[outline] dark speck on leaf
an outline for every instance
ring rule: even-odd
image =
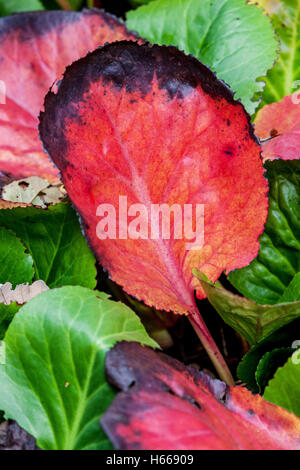
[[[278,135],[278,131],[275,129],[271,129],[270,134],[271,137],[274,137]]]
[[[22,188],[27,188],[29,185],[29,183],[25,181],[22,181],[17,184]]]
[[[226,145],[223,150],[225,154],[231,157],[234,156],[235,152],[235,148],[231,145]]]

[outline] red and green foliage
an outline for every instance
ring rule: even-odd
[[[67,69],[57,94],[50,92],[45,99],[45,113],[41,114],[40,135],[49,154],[61,172],[63,181],[69,196],[81,216],[86,235],[101,264],[109,271],[110,277],[132,295],[159,309],[188,314],[195,309],[193,292],[195,288],[199,298],[205,297],[201,287],[192,274],[192,268],[199,268],[214,282],[224,270],[228,271],[248,265],[258,252],[258,236],[262,233],[267,213],[267,186],[260,158],[260,150],[247,115],[240,103],[234,101],[231,93],[208,69],[194,59],[187,57],[176,49],[123,42],[99,49]],[[127,197],[128,205],[141,204],[150,210],[151,204],[204,204],[205,241],[203,247],[186,250],[188,238],[167,240],[157,239],[113,239],[99,240],[95,230],[98,224],[97,207],[101,204],[110,202],[119,214],[119,195]],[[140,224],[145,224],[150,234],[150,221],[141,215]],[[117,219],[116,233],[122,231]]]

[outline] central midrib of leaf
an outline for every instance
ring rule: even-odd
[[[84,423],[82,430],[80,427],[86,408],[88,400],[106,386],[106,382],[100,383],[98,387],[93,391],[91,395],[88,395],[89,389],[93,374],[93,371],[97,355],[100,353],[99,346],[104,351],[110,349],[107,344],[107,340],[110,339],[110,343],[114,339],[113,343],[119,339],[126,330],[127,319],[125,322],[121,331],[104,336],[106,337],[101,337],[101,340],[97,339],[99,336],[103,322],[103,317],[101,315],[98,327],[94,334],[94,341],[98,342],[94,346],[90,357],[89,366],[86,375],[84,386],[78,398],[78,404],[72,424],[69,428],[69,432],[66,438],[64,449],[67,450],[72,450],[76,449],[76,443],[81,436],[82,433],[91,422],[91,421]],[[113,312],[107,311],[105,315],[113,314]],[[130,331],[127,335],[133,334],[135,331]],[[93,417],[93,421],[99,418],[97,417]],[[78,382],[79,390],[80,388],[79,384]],[[75,371],[74,374],[76,376]]]
[[[225,6],[227,6],[227,0],[223,0],[223,4],[219,5],[218,4],[219,8],[213,18],[212,17],[208,23],[207,21],[207,28],[202,37],[197,51],[196,56],[201,56],[201,50],[206,39],[215,22],[218,18]]]
[[[86,408],[86,404],[88,392],[91,381],[94,366],[97,354],[99,353],[99,349],[96,344],[93,345],[92,353],[90,357],[89,366],[86,373],[84,386],[82,390],[81,389],[77,377],[72,350],[72,343],[70,340],[69,332],[67,331],[64,333],[69,337],[70,354],[72,358],[72,362],[74,367],[74,377],[76,377],[78,389],[82,393],[79,393],[78,400],[78,404],[76,408],[76,411],[71,427],[69,427],[69,432],[66,437],[64,448],[66,450],[71,450],[75,449],[75,444],[78,437],[80,424]],[[98,326],[94,334],[91,342],[95,343],[96,337],[98,337],[103,321],[103,316],[99,316],[99,321]],[[80,315],[81,307],[72,321],[73,324],[76,320],[76,318]],[[101,383],[94,393],[98,392],[106,383]],[[54,375],[53,373],[54,381],[55,379]]]
[[[75,448],[75,444],[79,436],[79,429],[80,425],[86,406],[86,402],[91,379],[93,373],[93,369],[95,362],[96,356],[98,351],[95,345],[93,349],[92,355],[90,359],[90,363],[87,372],[85,384],[80,396],[78,405],[73,423],[69,433],[66,440],[65,449],[67,450],[71,450]],[[105,383],[102,383],[97,389],[94,393],[104,387]],[[100,320],[100,324],[97,330],[96,335],[99,331],[102,323]]]
[[[165,267],[170,276],[167,280],[178,299],[180,301],[186,305],[190,305],[192,310],[196,308],[192,290],[188,288],[184,278],[175,260],[171,249],[170,248],[170,240],[167,244],[166,241],[159,238],[160,239],[151,241],[153,244],[159,256],[163,261]],[[131,171],[132,182],[135,193],[139,201],[147,208],[148,214],[151,214],[151,206],[152,202],[143,178],[139,176],[137,169],[130,156],[128,149],[119,132],[107,108],[103,106],[103,108],[107,116],[113,130],[117,142],[121,150],[124,159],[127,163]]]

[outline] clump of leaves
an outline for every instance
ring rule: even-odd
[[[37,440],[37,445],[44,449],[100,449],[108,446],[107,437],[99,430],[98,420],[109,404],[114,396],[114,392],[105,381],[104,372],[105,353],[119,340],[136,341],[155,347],[155,342],[148,336],[138,318],[129,308],[120,303],[108,300],[105,294],[80,287],[73,286],[50,290],[34,298],[21,308],[8,329],[5,338],[5,364],[0,365],[0,409],[5,410],[6,417],[14,419]]]
[[[260,238],[260,249],[257,257],[245,268],[232,272],[229,276],[230,282],[243,294],[261,304],[272,304],[279,303],[282,296],[299,271],[300,263],[300,159],[286,162],[280,160],[265,163],[269,185],[269,212],[264,231]]]
[[[45,99],[45,113],[41,114],[40,135],[51,157],[62,172],[63,181],[70,198],[81,215],[85,232],[98,258],[113,280],[120,284],[126,291],[156,308],[189,314],[218,371],[225,380],[231,380],[225,365],[198,312],[192,292],[196,287],[198,297],[205,297],[202,289],[193,281],[192,268],[199,267],[214,281],[224,269],[228,271],[248,264],[258,250],[257,236],[262,232],[267,210],[267,188],[257,144],[248,117],[240,103],[234,101],[231,92],[204,65],[171,47],[141,45],[131,42],[120,42],[97,50],[68,68],[57,93],[50,92]],[[152,234],[147,238],[143,233],[150,233],[151,204],[185,205],[192,202],[205,204],[205,242],[195,239],[190,244],[187,236],[165,239]],[[120,195],[141,212],[129,225],[130,237],[121,235],[122,227],[118,221],[113,227],[108,224],[120,210]],[[98,205],[109,202],[113,210],[102,229],[107,234],[99,243]],[[115,192],[111,184],[113,180],[118,182],[119,191]],[[247,158],[247,167],[242,163]]]
[[[276,330],[256,343],[244,357],[238,367],[237,373],[239,378],[246,384],[248,388],[254,392],[263,392],[270,379],[273,377],[278,367],[283,366],[291,355],[294,353],[297,346],[298,334],[300,323],[300,318],[297,318],[286,325]]]

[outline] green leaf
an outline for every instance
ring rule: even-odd
[[[300,349],[298,349],[287,362],[284,366],[278,369],[273,379],[269,383],[263,396],[268,401],[284,408],[300,417],[300,399],[299,401],[300,393]]]
[[[15,286],[22,283],[31,282],[34,274],[32,257],[27,253],[25,252],[25,248],[21,241],[12,231],[0,226],[0,284],[4,284],[6,282],[11,282]]]
[[[300,79],[300,51],[299,47],[300,39],[300,0],[255,0],[260,5],[264,7],[271,18],[274,27],[280,42],[279,53],[278,59],[273,68],[268,72],[267,76],[265,89],[262,98],[262,105],[280,101],[284,96],[289,95],[296,91],[299,87],[300,83],[295,82]]]
[[[193,274],[198,278],[205,293],[209,301],[225,322],[237,331],[252,345],[294,319],[300,317],[300,302],[296,302],[273,305],[260,305],[253,301],[230,292],[223,288],[212,284],[204,279],[198,270],[193,270]]]
[[[141,6],[139,5],[144,5],[150,3],[151,0],[130,0],[130,4],[134,7]]]
[[[259,389],[259,393],[262,395],[270,379],[272,379],[277,369],[285,364],[294,351],[294,349],[290,348],[280,348],[272,350],[266,353],[259,362],[255,374],[255,378]]]
[[[55,0],[41,0],[45,9],[50,10],[57,10],[60,8]]]
[[[264,355],[276,349],[290,349],[295,340],[295,337],[300,328],[300,317],[272,333],[252,347],[248,353],[243,358],[238,367],[237,372],[239,379],[246,383],[248,388],[254,392],[259,392],[259,388],[257,383],[256,372],[259,364]]]
[[[266,74],[267,70],[272,66],[276,56],[277,43],[274,37],[274,33],[269,19],[263,14],[262,10],[253,5],[247,5],[243,0],[157,0],[127,13],[127,25],[130,30],[136,31],[143,37],[154,43],[178,46],[188,54],[192,54],[205,64],[217,72],[217,76],[228,84],[236,94],[236,98],[240,98],[249,112],[253,112],[257,104],[251,101],[255,93],[263,90],[264,83],[256,81],[257,77]]]
[[[83,0],[68,0],[69,5],[70,5],[73,10],[79,10],[83,3]]]
[[[29,11],[40,10],[44,10],[44,7],[40,0],[0,0],[0,16],[10,15],[10,14],[18,12]]]
[[[37,445],[43,449],[107,449],[108,441],[99,426],[99,419],[114,398],[114,392],[105,380],[104,363],[106,352],[118,341],[136,341],[156,348],[156,343],[149,337],[137,316],[122,303],[102,299],[98,292],[84,288],[71,286],[50,290],[37,296],[19,310],[7,331],[5,338],[6,352],[6,363],[0,367],[0,409],[4,410],[6,418],[11,418],[37,439]]]
[[[280,297],[279,301],[282,302],[292,302],[300,300],[300,272],[294,276],[294,277],[290,283],[284,291],[282,296]]]
[[[20,308],[21,306],[16,304],[14,301],[13,303],[12,303],[8,305],[0,304],[0,339],[1,341],[4,337],[5,333],[14,316]]]
[[[69,203],[62,203],[43,209],[36,207],[16,208],[8,210],[4,209],[0,210],[0,224],[14,231],[21,239],[32,257],[35,270],[35,280],[42,279],[51,288],[66,285],[80,285],[84,287],[94,288],[96,284],[96,276],[95,259],[82,234],[76,214]]]
[[[261,304],[273,304],[278,303],[286,288],[300,270],[300,160],[287,161],[276,160],[265,163],[267,171],[266,175],[269,181],[269,212],[264,232],[260,239],[260,249],[258,255],[247,267],[231,272],[228,277],[231,283],[245,296]]]

